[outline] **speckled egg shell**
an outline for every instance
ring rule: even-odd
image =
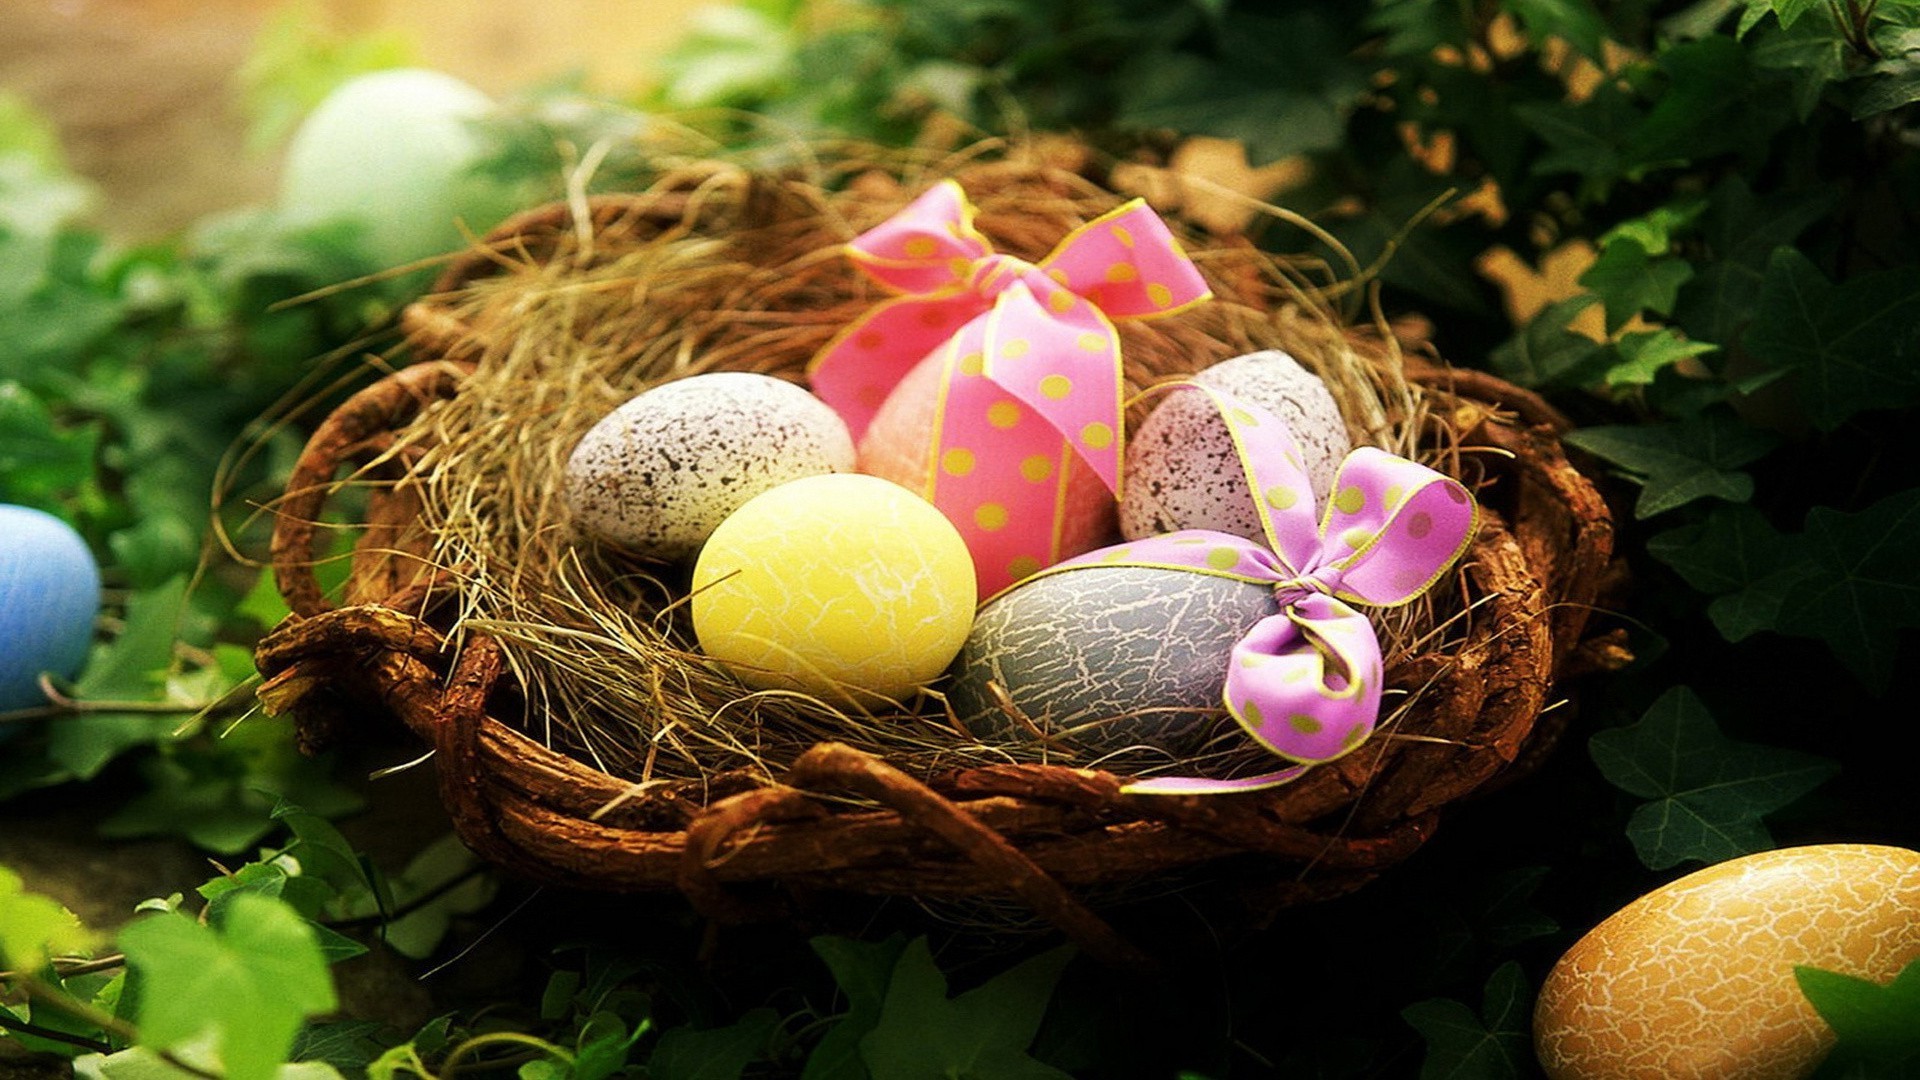
[[[1797,987],[1793,966],[1808,965],[1885,983],[1920,955],[1920,853],[1888,846],[1835,844],[1783,849],[1735,859],[1694,873],[1641,897],[1602,922],[1564,954],[1543,985],[1534,1016],[1535,1045],[1541,1063],[1552,1080],[1789,1080],[1810,1075],[1835,1039]]]
[[[981,608],[955,666],[948,699],[965,725],[981,739],[1003,739],[1026,730],[1006,714],[988,684],[993,682],[1041,730],[1096,753],[1144,744],[1184,756],[1222,714],[1221,695],[1232,646],[1260,619],[1278,612],[1271,588],[1226,578],[1150,567],[1095,566],[1042,575],[1000,594]]]
[[[853,470],[855,450],[846,425],[831,408],[797,385],[762,374],[717,371],[659,385],[629,400],[590,429],[573,451],[566,468],[566,499],[578,526],[589,535],[656,558],[673,559],[692,554],[730,513],[761,492],[802,477]]]
[[[1135,539],[1186,529],[1211,529],[1259,540],[1263,536],[1244,473],[1225,425],[1204,395],[1176,391],[1156,406],[1129,440],[1118,520],[1123,537]],[[1322,381],[1282,351],[1268,350],[1227,360],[1199,372],[1193,380],[1256,403],[1286,420],[1297,443],[1317,501],[1323,503],[1351,443],[1336,402]]]

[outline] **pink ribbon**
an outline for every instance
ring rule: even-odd
[[[1273,586],[1282,611],[1256,623],[1233,649],[1221,698],[1243,731],[1272,753],[1295,764],[1278,771],[1236,779],[1164,776],[1132,782],[1124,792],[1186,795],[1249,791],[1295,780],[1311,765],[1337,759],[1364,743],[1377,724],[1383,685],[1384,658],[1371,621],[1350,605],[1395,606],[1410,602],[1438,581],[1466,549],[1478,525],[1478,509],[1464,485],[1433,470],[1372,447],[1357,448],[1342,462],[1325,512],[1317,512],[1309,480],[1286,422],[1261,407],[1197,383],[1166,384],[1207,393],[1228,427],[1259,511],[1266,544],[1212,530],[1187,530],[1095,551],[1059,564],[1046,573],[1064,573],[1091,565],[1158,566]]]
[[[974,210],[951,179],[934,186],[890,219],[850,242],[847,252],[868,276],[906,294],[881,303],[837,336],[814,360],[810,376],[815,393],[839,412],[858,440],[895,386],[922,360],[943,365],[942,389],[922,494],[943,511],[967,540],[984,596],[1059,560],[1064,478],[1075,457],[1086,462],[1116,496],[1121,482],[1123,381],[1119,340],[1111,319],[1161,317],[1206,299],[1211,292],[1163,222],[1139,199],[1075,229],[1038,265],[997,253],[973,226]]]

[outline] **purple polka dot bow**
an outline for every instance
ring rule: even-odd
[[[974,212],[957,182],[939,183],[888,220],[851,241],[846,251],[865,274],[904,295],[880,303],[837,336],[816,357],[809,373],[812,387],[861,437],[891,392],[922,362],[941,366],[938,412],[932,420],[921,492],[955,523],[973,556],[982,597],[1076,551],[1061,551],[1065,475],[1074,459],[1089,466],[1110,491],[1119,491],[1124,390],[1119,341],[1112,319],[1167,316],[1210,297],[1208,286],[1154,210],[1137,199],[1074,230],[1038,264],[995,252],[973,225]]]
[[[1357,448],[1342,463],[1325,510],[1318,512],[1302,459],[1284,420],[1251,403],[1196,383],[1174,383],[1169,388],[1209,395],[1231,434],[1260,516],[1265,543],[1212,530],[1187,530],[1111,547],[1060,563],[1049,574],[1091,565],[1124,565],[1177,569],[1273,586],[1281,611],[1256,623],[1232,650],[1223,690],[1224,705],[1246,733],[1272,753],[1295,764],[1278,771],[1230,780],[1160,775],[1126,786],[1129,793],[1208,794],[1269,788],[1298,778],[1309,766],[1337,759],[1366,741],[1378,721],[1385,663],[1371,620],[1350,604],[1384,607],[1409,603],[1438,581],[1466,549],[1477,527],[1477,507],[1463,484],[1426,467],[1372,447]]]

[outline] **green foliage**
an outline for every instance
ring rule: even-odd
[[[1704,497],[1743,503],[1753,495],[1753,477],[1736,470],[1764,456],[1778,441],[1741,423],[1729,412],[1716,410],[1682,421],[1664,424],[1592,426],[1567,435],[1566,442],[1624,468],[1642,487],[1635,509],[1636,517],[1651,517]]]
[[[0,967],[30,971],[40,969],[55,953],[68,953],[86,948],[92,937],[72,914],[53,900],[25,892],[20,878],[6,867],[0,866]]]
[[[1479,1012],[1453,999],[1431,999],[1408,1006],[1401,1014],[1425,1039],[1428,1051],[1419,1074],[1421,1080],[1507,1080],[1528,1075],[1532,1058],[1530,1028],[1531,992],[1519,963],[1510,962],[1497,969],[1487,981]]]
[[[0,761],[0,797],[53,783],[90,784],[112,836],[180,835],[238,865],[182,897],[151,901],[136,971],[61,975],[89,942],[60,910],[0,872],[0,950],[38,981],[8,980],[0,1019],[95,1042],[79,1074],[145,1080],[238,1054],[240,1076],[445,1078],[483,1068],[532,1080],[761,1075],[799,1069],[807,1080],[937,1076],[1128,1076],[1155,1035],[1180,1042],[1158,1075],[1398,1076],[1425,1050],[1421,1076],[1528,1076],[1528,978],[1595,916],[1591,897],[1630,897],[1654,870],[1767,847],[1775,828],[1920,841],[1876,788],[1899,782],[1878,747],[1919,628],[1920,458],[1908,434],[1920,396],[1920,7],[1906,0],[1705,0],[1693,4],[1375,0],[1370,3],[906,0],[757,0],[704,15],[666,69],[657,104],[756,108],[768,120],[715,131],[776,163],[793,155],[755,140],[832,131],[908,144],[940,113],[990,134],[1071,129],[1120,160],[1155,159],[1192,134],[1239,140],[1256,166],[1291,156],[1308,179],[1277,196],[1371,267],[1387,311],[1430,317],[1440,353],[1535,388],[1580,423],[1567,443],[1610,470],[1634,517],[1619,522],[1636,667],[1584,685],[1579,724],[1640,720],[1591,732],[1590,761],[1562,754],[1481,807],[1456,807],[1430,853],[1359,894],[1225,945],[1218,971],[1198,961],[1147,986],[1063,973],[1064,954],[1043,954],[954,996],[927,940],[825,938],[736,1004],[695,1003],[698,978],[595,941],[561,954],[539,1000],[467,1004],[411,1032],[353,1019],[301,1020],[331,992],[324,966],[374,949],[427,958],[491,903],[498,886],[451,837],[383,873],[326,820],[355,805],[325,763],[297,758],[281,726],[245,717],[248,642],[286,614],[265,578],[209,555],[211,534],[275,492],[300,438],[258,422],[292,388],[320,385],[338,359],[386,347],[390,320],[418,279],[328,289],[375,270],[350,227],[291,225],[275,207],[221,214],[166,242],[124,251],[84,224],[93,193],[64,167],[50,125],[0,97],[0,499],[48,509],[79,526],[107,568],[110,630],[59,715],[19,726]],[[480,179],[514,203],[542,202],[583,159],[598,163],[589,190],[642,184],[653,175],[647,115],[558,83],[507,100],[485,127]],[[246,91],[260,141],[272,139],[340,79],[405,59],[396,42],[332,38],[291,14],[264,36]],[[1842,1038],[1826,1076],[1898,1075],[1912,1057],[1912,969],[1890,988],[1804,971],[1801,984]],[[1583,248],[1595,254],[1509,319],[1481,259],[1498,247],[1532,267]],[[1339,262],[1309,233],[1263,221],[1254,242]],[[265,1037],[222,1040],[267,1006]],[[80,1048],[30,1033],[17,1042],[70,1055]],[[832,1011],[799,984],[839,984]],[[193,1019],[155,993],[201,1001]],[[227,977],[202,987],[185,960]]]
[[[1799,752],[1725,738],[1702,702],[1686,687],[1678,687],[1663,695],[1635,725],[1599,731],[1589,741],[1589,752],[1606,780],[1645,802],[1634,810],[1626,834],[1649,869],[1664,869],[1690,860],[1711,863],[1766,849],[1772,841],[1760,818],[1793,802],[1831,778],[1838,769],[1833,762]]]
[[[873,1080],[990,1080],[1047,1080],[1067,1075],[1028,1056],[1027,1051],[1039,1029],[1052,990],[1073,951],[1062,947],[1029,959],[977,987],[949,999],[947,981],[935,963],[924,937],[907,944],[896,962],[874,1027],[860,1038],[860,1056]]]
[[[152,915],[123,929],[118,940],[137,983],[135,1017],[145,1043],[157,1049],[178,1050],[203,1038],[212,1041],[225,1075],[236,1080],[264,1080],[275,1074],[305,1017],[330,1011],[337,1002],[320,944],[304,920],[284,904],[254,893],[239,893],[221,909],[223,918],[205,925],[179,914]]]
[[[1837,1036],[1836,1047],[1815,1075],[1822,1078],[1850,1077],[1861,1078],[1909,1076],[1920,1063],[1920,961],[1913,961],[1885,986],[1868,979],[1803,965],[1796,966],[1793,973],[1802,992]]]

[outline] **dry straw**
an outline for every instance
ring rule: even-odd
[[[791,692],[750,692],[696,652],[685,620],[686,567],[649,562],[582,537],[569,522],[560,479],[575,442],[601,417],[649,386],[702,371],[743,369],[798,380],[821,345],[884,295],[855,271],[841,247],[941,177],[957,178],[979,210],[977,225],[999,251],[1036,261],[1070,231],[1124,201],[1092,179],[1088,152],[1072,144],[979,145],[958,154],[919,155],[824,148],[777,172],[706,160],[669,168],[648,191],[544,206],[507,223],[446,270],[435,295],[407,312],[408,341],[421,360],[341,407],[313,438],[280,509],[274,563],[297,618],[261,645],[268,704],[298,712],[310,742],[340,735],[344,713],[320,689],[372,697],[439,746],[444,793],[468,843],[500,859],[560,880],[614,887],[677,886],[714,911],[724,880],[769,878],[918,896],[967,895],[994,881],[1082,939],[1096,936],[1054,883],[1111,883],[1245,849],[1336,868],[1325,894],[1347,888],[1419,845],[1436,808],[1508,766],[1528,741],[1554,674],[1573,653],[1608,557],[1606,509],[1558,453],[1550,408],[1504,383],[1405,356],[1386,326],[1346,327],[1329,298],[1366,298],[1365,282],[1338,279],[1319,263],[1270,256],[1240,237],[1181,236],[1216,298],[1173,318],[1120,324],[1128,380],[1133,391],[1250,351],[1282,347],[1323,378],[1341,405],[1355,443],[1382,446],[1459,476],[1490,499],[1487,528],[1458,573],[1416,604],[1377,615],[1393,688],[1383,729],[1360,752],[1275,795],[1221,801],[1119,797],[1113,776],[1177,768],[1228,776],[1273,765],[1224,721],[1197,760],[1177,762],[1146,748],[1099,752],[1069,736],[984,742],[960,729],[935,690],[909,710],[864,713]],[[344,611],[319,596],[312,572],[321,507],[354,488],[368,493]],[[951,845],[944,855],[888,828],[927,828]],[[542,753],[491,726],[497,721],[581,763]],[[844,805],[824,822],[795,789]],[[858,810],[884,804],[899,815],[895,826]]]

